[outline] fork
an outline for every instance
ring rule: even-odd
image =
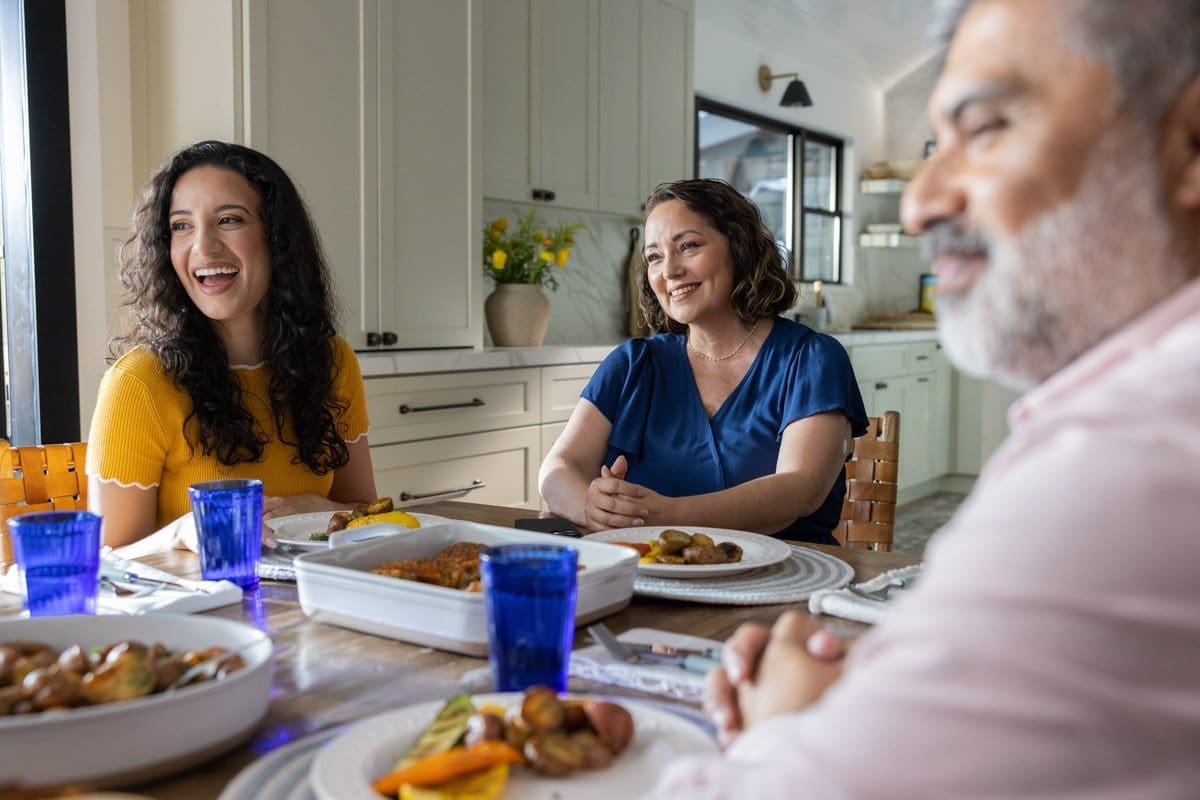
[[[876,602],[885,602],[889,600],[894,592],[903,589],[903,587],[890,584],[878,590],[867,591],[849,583],[846,587],[851,593],[859,597]]]
[[[111,591],[117,597],[129,597],[138,598],[147,596],[157,592],[163,587],[160,585],[154,585],[136,590],[121,586],[107,576],[101,576],[99,580],[101,585]]]
[[[602,623],[596,623],[587,628],[590,635],[612,656],[623,662],[631,664],[650,664],[659,663],[672,664],[688,671],[705,674],[722,664],[719,660],[699,655],[676,655],[643,651],[635,651],[621,641]]]

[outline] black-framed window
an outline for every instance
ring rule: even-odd
[[[696,99],[696,121],[695,174],[700,177],[724,179],[756,203],[782,250],[789,254],[792,274],[798,280],[838,283],[842,281],[841,247],[843,216],[841,197],[843,146],[842,140],[701,98]]]

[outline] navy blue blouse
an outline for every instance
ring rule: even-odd
[[[778,317],[746,375],[711,418],[705,410],[688,361],[684,334],[660,334],[648,339],[629,339],[604,360],[581,394],[612,422],[605,463],[611,465],[618,455],[624,454],[630,464],[626,479],[666,496],[679,497],[719,491],[775,472],[783,430],[794,421],[824,412],[839,410],[849,419],[854,437],[867,430],[867,414],[846,352],[837,340],[791,321]],[[812,515],[798,519],[776,535],[788,539],[834,544],[831,532],[839,519],[845,490],[844,477],[840,474],[829,495]]]

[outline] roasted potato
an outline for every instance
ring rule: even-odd
[[[735,563],[740,562],[743,556],[743,551],[740,546],[732,542],[726,542],[719,543],[718,548],[726,554],[726,563]]]
[[[32,704],[34,710],[41,711],[53,708],[66,708],[79,702],[81,678],[75,674],[62,670],[56,665],[35,670],[27,674],[22,684],[22,689],[26,697]]]
[[[539,732],[560,729],[563,725],[565,714],[563,706],[554,690],[544,686],[535,686],[526,690],[521,707],[520,715],[532,732]]]
[[[326,533],[329,534],[345,528],[354,517],[351,512],[343,511],[338,511],[332,515],[327,525]]]
[[[589,729],[572,732],[571,737],[581,748],[583,755],[583,766],[587,769],[600,769],[607,768],[612,762],[614,756],[611,750],[601,742],[596,734]]]
[[[381,497],[365,505],[365,515],[375,515],[389,512],[394,510],[394,505],[391,497]]]
[[[674,555],[680,553],[687,547],[691,545],[692,541],[691,535],[679,530],[669,529],[662,532],[658,537],[660,552],[664,555]]]
[[[90,657],[85,649],[78,643],[63,650],[59,655],[56,663],[63,670],[81,676],[89,671],[93,665]]]
[[[727,559],[726,555],[723,550],[714,546],[697,546],[693,545],[685,548],[682,554],[685,564],[697,565],[714,564],[726,563]]]
[[[590,724],[602,744],[609,748],[614,756],[618,755],[631,743],[634,733],[634,727],[632,717],[626,709],[614,703],[601,700],[588,699],[583,703]]]
[[[549,776],[560,776],[565,775],[584,766],[584,747],[569,734],[558,730],[550,730],[536,733],[526,742],[523,751],[526,759],[530,766],[541,774]]]
[[[702,548],[706,548],[715,547],[715,543],[711,537],[702,533],[691,534],[691,546]]]
[[[135,647],[113,648],[100,666],[83,677],[81,684],[82,693],[87,702],[95,704],[133,699],[151,693],[155,687],[155,678],[153,658],[144,646],[140,648]]]
[[[479,711],[469,717],[467,721],[464,737],[464,744],[470,745],[489,740],[505,739],[505,721],[495,714],[485,711]]]

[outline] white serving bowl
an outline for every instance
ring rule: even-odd
[[[582,625],[623,609],[631,599],[638,555],[634,550],[567,537],[468,522],[455,521],[414,529],[392,526],[396,534],[301,555],[295,559],[299,601],[304,612],[315,620],[391,638],[474,656],[487,655],[488,638],[482,593],[474,593],[371,573],[384,562],[415,558],[429,558],[454,543],[473,542],[486,545],[513,544],[557,544],[577,549],[580,568],[577,581],[576,625]],[[383,532],[386,522],[358,530]]]
[[[159,641],[172,651],[220,646],[231,649],[249,646],[241,655],[247,666],[224,678],[134,700],[26,715],[0,717],[0,786],[43,787],[67,785],[110,786],[130,785],[188,767],[235,746],[251,733],[266,711],[269,698],[273,644],[265,634],[249,625],[220,618],[192,615],[158,614],[135,616],[71,616],[0,620],[0,642],[35,641],[62,648],[73,644],[101,647],[130,638],[151,645]]]

